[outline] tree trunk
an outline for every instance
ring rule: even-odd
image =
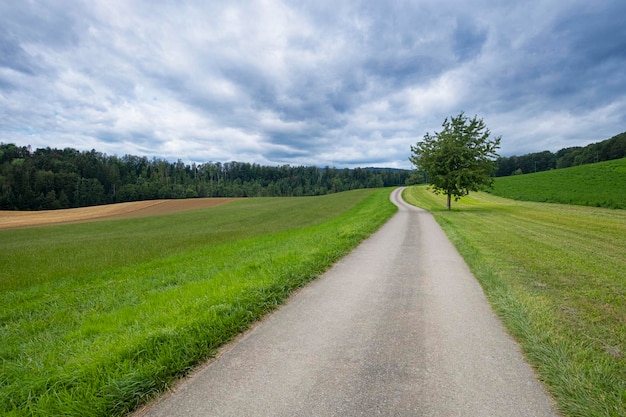
[[[451,209],[451,193],[448,193],[447,196],[447,210],[450,211]]]

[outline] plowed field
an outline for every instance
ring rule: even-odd
[[[164,215],[185,211],[213,207],[235,200],[231,198],[198,198],[197,199],[157,200],[120,203],[107,205],[57,210],[33,211],[0,211],[0,229],[80,222],[130,218]]]

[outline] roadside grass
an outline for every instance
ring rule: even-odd
[[[218,348],[284,301],[292,291],[318,276],[386,221],[397,210],[389,200],[389,189],[355,191],[319,197],[247,199],[208,209],[168,216],[16,230],[0,231],[0,261],[2,268],[0,283],[0,414],[12,416],[76,415],[85,416],[124,415],[165,390],[175,379],[188,373],[194,366],[215,354]]]
[[[421,186],[408,188],[403,195],[406,200],[431,212],[460,252],[481,284],[493,308],[511,334],[519,341],[525,355],[555,399],[561,412],[570,417],[626,416],[626,211],[566,205],[514,201],[483,193],[474,193],[458,202],[451,212],[445,211],[445,200]]]
[[[601,207],[626,209],[626,158],[616,160],[522,175],[495,178],[493,189],[487,191],[498,196],[519,200],[558,203]]]

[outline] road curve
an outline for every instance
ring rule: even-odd
[[[466,416],[477,417],[556,416],[552,402],[524,360],[516,343],[508,336],[490,308],[480,287],[463,260],[430,214],[403,202],[399,188],[390,196],[400,210],[378,231],[321,277],[292,298],[290,302],[262,322],[213,362],[184,383],[174,392],[141,413],[147,416],[256,416]]]

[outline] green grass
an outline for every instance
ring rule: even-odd
[[[450,212],[446,211],[444,197],[436,196],[423,187],[411,187],[403,193],[407,201],[431,211],[464,258],[481,284],[491,304],[509,331],[520,343],[527,358],[555,398],[562,414],[572,417],[626,416],[626,211],[568,205],[513,201],[484,193],[474,193],[458,202]]]
[[[12,416],[76,415],[91,416],[123,415],[163,391],[177,378],[187,373],[195,365],[215,354],[218,348],[282,302],[291,292],[320,274],[388,219],[397,210],[389,201],[389,190],[361,190],[319,197],[248,199],[209,209],[161,217],[0,231],[0,359],[0,414]]]
[[[626,158],[622,159],[530,174],[495,178],[494,186],[490,193],[503,197],[519,200],[568,204],[626,209]]]

